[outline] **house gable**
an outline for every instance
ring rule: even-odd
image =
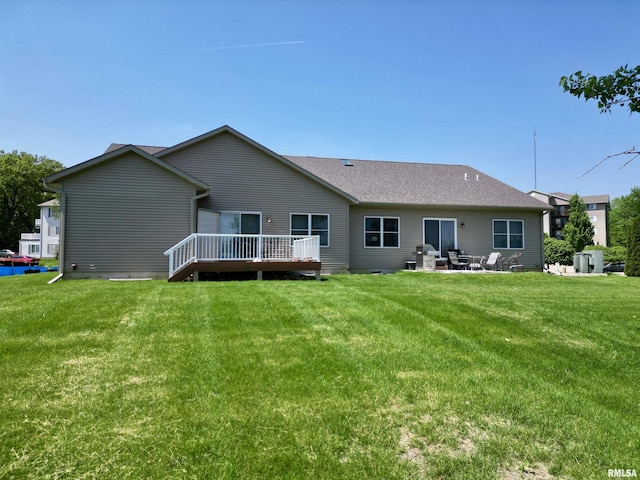
[[[199,151],[198,146],[202,144],[209,144],[218,137],[234,137],[241,142],[262,153],[265,157],[269,157],[278,162],[292,169],[313,180],[328,189],[333,191],[353,203],[357,203],[356,199],[333,184],[303,168],[296,163],[291,161],[287,158],[277,154],[269,149],[242,134],[229,126],[226,125],[166,149],[159,147],[146,147],[159,149],[155,155],[159,158],[164,159],[172,164],[179,163],[174,159],[183,157],[182,151]],[[189,162],[182,162],[181,164],[186,171],[191,171],[197,167],[189,165]],[[240,145],[237,141],[235,145]]]
[[[113,150],[111,150],[100,156],[61,171],[46,178],[46,183],[54,185],[64,181],[75,175],[86,173],[98,167],[119,161],[124,157],[131,154],[147,161],[185,181],[190,183],[200,191],[204,191],[208,189],[207,185],[201,181],[146,152],[140,148],[132,145],[125,145]],[[126,166],[127,165],[118,162],[118,165]]]
[[[62,270],[67,277],[87,278],[92,277],[104,278],[130,276],[166,277],[166,259],[162,253],[189,234],[193,225],[194,204],[193,199],[197,192],[207,188],[205,184],[162,162],[150,160],[147,154],[129,146],[107,155],[107,159],[101,158],[64,175],[59,175],[50,181],[64,190],[64,228],[62,242],[64,250]]]

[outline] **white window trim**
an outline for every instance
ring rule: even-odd
[[[395,248],[399,249],[401,245],[400,230],[401,232],[400,217],[396,216],[374,215],[367,215],[363,217],[363,245],[365,249],[390,249]],[[370,218],[378,218],[381,222],[381,246],[366,246],[366,237],[367,233],[366,226],[366,221]],[[384,232],[383,227],[384,223],[384,219],[396,219],[398,222],[398,246],[384,246]]]
[[[524,220],[520,219],[508,219],[501,218],[497,219],[492,219],[492,241],[493,249],[510,250],[525,250],[525,224]],[[507,222],[507,230],[506,234],[508,247],[495,247],[495,222]],[[520,222],[522,225],[522,247],[510,247],[510,222]]]
[[[320,244],[320,248],[329,248],[331,244],[331,219],[329,214],[323,213],[311,213],[295,212],[291,212],[290,215],[289,232],[292,236],[292,215],[308,216],[308,235],[312,235],[311,231],[313,231],[311,221],[313,215],[318,216],[327,216],[327,245]]]

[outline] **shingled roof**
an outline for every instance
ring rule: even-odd
[[[600,194],[602,195],[580,196],[580,199],[585,203],[610,203],[610,198],[608,194]],[[572,194],[561,192],[554,192],[549,195],[551,195],[560,198],[568,202],[572,196]]]
[[[550,209],[548,205],[530,196],[471,167],[462,165],[415,163],[292,156],[284,157],[341,190],[358,199],[360,203],[376,204],[484,207],[498,207],[541,210]]]
[[[278,155],[273,153],[309,173],[318,180],[324,182],[360,203],[384,205],[424,205],[448,207],[497,207],[540,210],[550,209],[549,205],[467,165],[434,164],[370,160],[364,160]],[[181,145],[175,147],[135,146],[153,156],[165,153]],[[124,144],[111,144],[105,153],[111,152],[124,146]],[[204,135],[209,135],[218,131],[216,130]],[[230,127],[223,127],[230,131]]]

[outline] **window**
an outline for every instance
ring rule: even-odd
[[[47,253],[50,255],[54,255],[58,253],[58,245],[54,244],[47,244]]]
[[[595,210],[597,209],[597,205],[592,203],[590,204],[586,204],[586,210]]]
[[[493,247],[496,249],[524,249],[524,221],[520,220],[493,220]]]
[[[290,235],[318,235],[320,238],[320,246],[327,247],[329,246],[329,215],[323,214],[291,214],[291,222]]]
[[[38,244],[30,244],[28,248],[29,255],[39,255],[40,249]]]
[[[395,248],[399,248],[399,218],[395,217],[364,217],[365,227],[365,247]]]
[[[589,220],[593,223],[595,223],[597,221],[597,217],[595,216],[589,216]]]
[[[423,220],[424,226],[424,244],[431,244],[439,254],[440,257],[446,257],[449,250],[456,248],[456,218],[426,218]]]
[[[49,236],[54,236],[59,235],[59,231],[60,227],[58,226],[50,225],[49,228]]]

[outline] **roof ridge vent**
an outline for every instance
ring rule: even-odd
[[[346,159],[340,159],[341,162],[343,166],[353,166],[353,164],[350,160]]]
[[[468,174],[466,171],[464,174],[464,179],[465,181],[468,180]]]

